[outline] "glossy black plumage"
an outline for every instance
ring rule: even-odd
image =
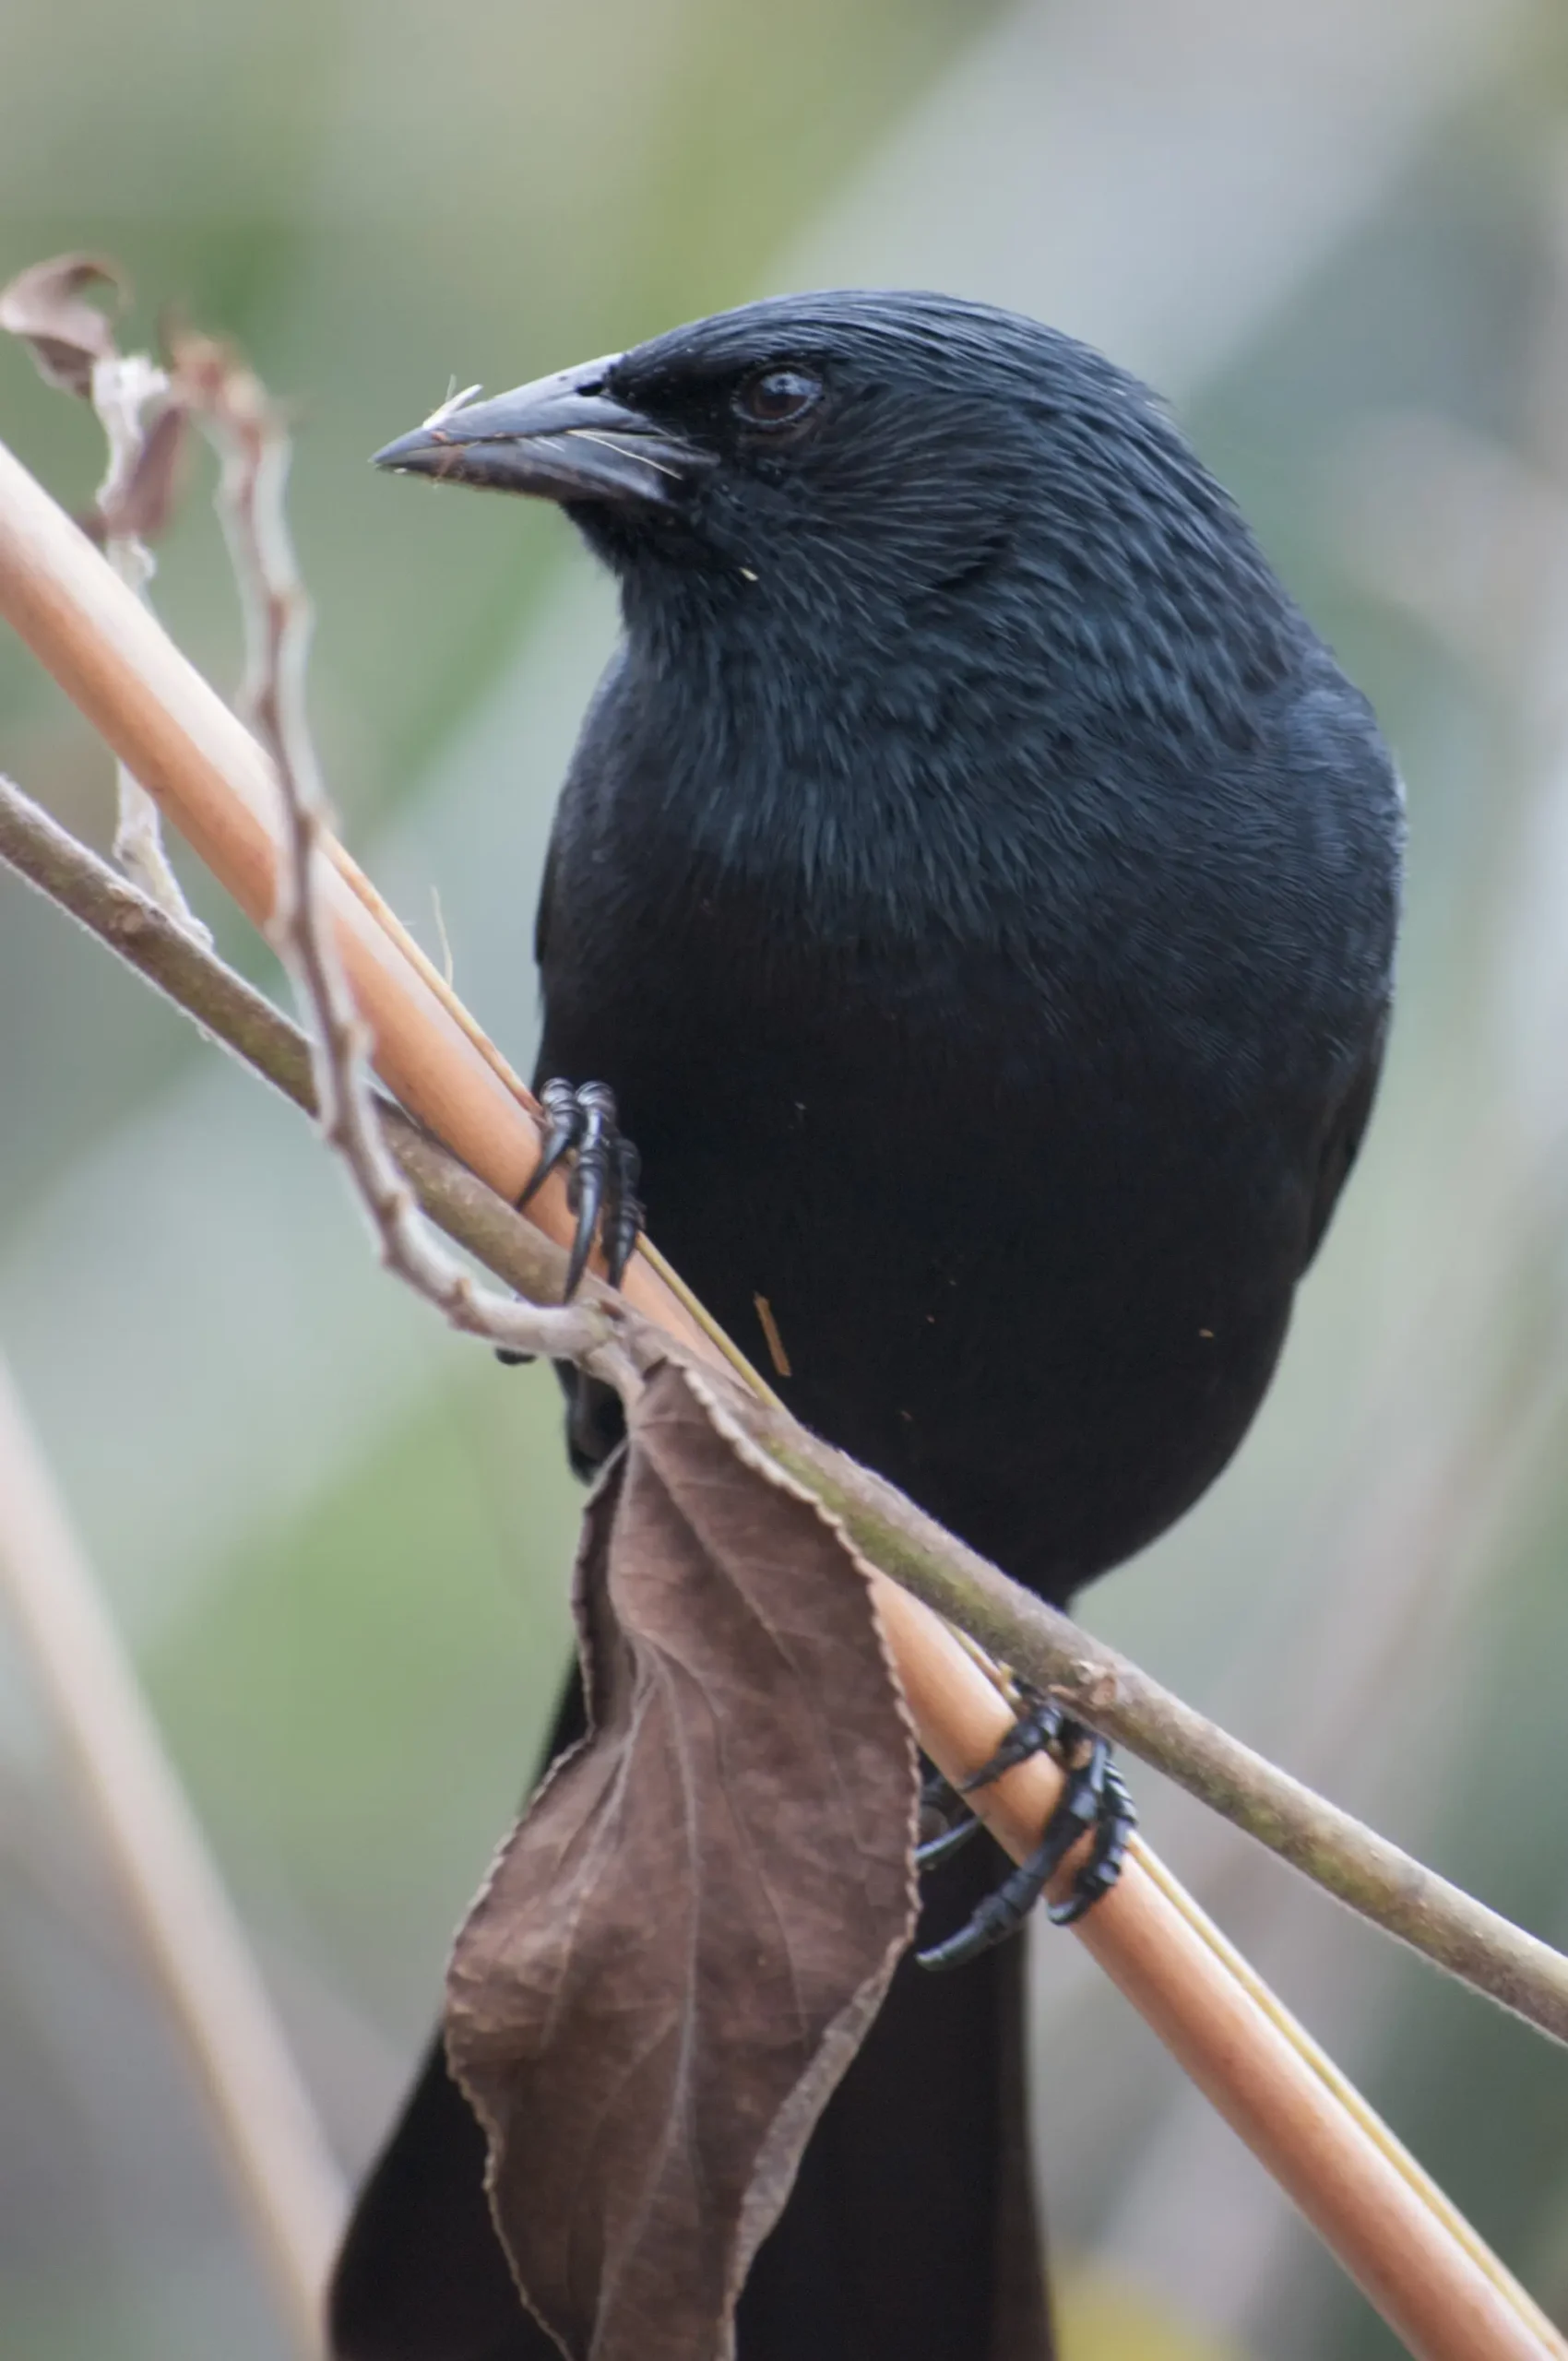
[[[1241,1436],[1271,1372],[1289,1307],[1365,1119],[1381,1044],[1395,922],[1400,810],[1371,713],[1278,587],[1239,516],[1149,395],[1092,353],[1030,323],[929,299],[870,296],[765,305],[643,347],[611,373],[623,404],[745,446],[725,409],[727,379],[775,354],[822,363],[828,416],[705,474],[677,517],[583,506],[576,518],[623,574],[628,636],[596,699],[561,802],[538,931],[546,1017],[540,1074],[609,1082],[644,1160],[652,1233],[748,1350],[764,1353],[754,1296],[769,1302],[793,1373],[781,1389],[804,1419],[878,1467],[1021,1579],[1056,1599],[1154,1536],[1209,1483]]]
[[[386,453],[389,464],[550,492],[620,575],[627,632],[592,706],[561,802],[539,919],[544,1076],[608,1082],[642,1157],[650,1231],[722,1322],[761,1360],[764,1297],[791,1368],[779,1388],[804,1420],[879,1469],[1011,1572],[1057,1601],[1161,1532],[1222,1468],[1253,1416],[1372,1104],[1390,991],[1402,829],[1396,779],[1369,709],[1280,587],[1239,515],[1149,392],[1076,343],[1027,320],[934,296],[842,292],[754,305],[454,418]],[[858,2361],[960,2361],[985,2343],[908,2342],[860,2319]],[[766,422],[768,372],[821,390],[794,420]],[[819,2201],[820,2138],[784,2221]],[[361,2342],[355,2356],[437,2350]]]

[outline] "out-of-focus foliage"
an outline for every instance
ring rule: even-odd
[[[1253,1740],[1553,1940],[1568,1940],[1564,1210],[1568,931],[1568,22],[1550,0],[1068,0],[987,9],[946,0],[736,10],[703,0],[416,9],[402,0],[147,0],[134,10],[11,0],[0,22],[0,277],[64,247],[104,249],[132,271],[145,334],[163,303],[238,337],[300,422],[291,516],[321,618],[312,701],[333,789],[357,848],[434,949],[437,892],[461,987],[519,1062],[532,1036],[529,909],[550,801],[613,619],[553,515],[375,479],[363,460],[459,381],[500,387],[749,294],[825,280],[921,280],[1017,303],[1102,341],[1164,386],[1383,715],[1410,782],[1413,878],[1398,1034],[1372,1145],[1306,1297],[1277,1392],[1235,1468],[1182,1529],[1086,1600],[1086,1617]],[[50,1446],[345,2162],[370,2152],[435,2000],[445,1942],[527,1775],[563,1656],[574,1513],[547,1374],[503,1374],[393,1293],[305,1132],[15,884],[0,881],[0,1335]],[[128,1950],[19,1655],[0,1623],[0,2342],[18,2361],[278,2359],[284,2348],[180,2060]],[[1158,2354],[1383,2361],[1393,2346],[1236,2145],[1063,1939],[1039,1944],[1039,2121],[1074,2361]],[[1568,2319],[1568,2064],[1525,2031],[1436,1980],[1134,1772],[1153,1836],[1545,2302]],[[0,643],[0,763],[96,842],[110,830],[109,763],[18,648]],[[198,497],[164,548],[155,598],[198,663],[227,683],[239,647],[220,546]],[[0,433],[78,507],[102,469],[90,417],[0,349]],[[267,956],[197,880],[225,948],[264,978]]]

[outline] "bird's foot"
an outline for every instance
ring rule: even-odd
[[[959,1849],[979,1824],[961,1799],[1040,1751],[1048,1751],[1065,1773],[1064,1788],[1037,1848],[981,1903],[967,1924],[945,1940],[916,1955],[921,1967],[939,1972],[958,1966],[1016,1932],[1075,1845],[1092,1830],[1093,1845],[1067,1898],[1049,1907],[1051,1922],[1072,1925],[1115,1883],[1136,1821],[1135,1809],[1103,1740],[1048,1700],[1030,1696],[1014,1728],[992,1757],[956,1791],[937,1774],[921,1789],[922,1825],[931,1819],[940,1824],[916,1849],[917,1867],[930,1868]]]
[[[597,1240],[612,1286],[619,1286],[643,1225],[644,1208],[637,1192],[641,1163],[636,1148],[620,1133],[613,1094],[604,1083],[590,1082],[578,1086],[554,1079],[544,1084],[540,1096],[549,1125],[539,1165],[518,1202],[519,1210],[528,1204],[548,1176],[570,1156],[566,1202],[576,1219],[564,1293],[568,1300],[576,1289]]]

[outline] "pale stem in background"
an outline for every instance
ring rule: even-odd
[[[343,2184],[229,1901],[4,1362],[0,1358],[0,1584],[47,1698],[153,1975],[184,2037],[294,2343],[303,2356],[320,2354],[322,2291],[346,2206]]]

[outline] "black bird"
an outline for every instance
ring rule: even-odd
[[[725,1326],[765,1362],[781,1344],[790,1406],[1041,1595],[1058,1603],[1162,1532],[1224,1467],[1268,1385],[1293,1300],[1360,1144],[1373,1097],[1389,1003],[1402,845],[1401,791],[1370,708],[1282,589],[1239,513],[1149,390],[1085,347],[1028,319],[933,294],[837,292],[760,303],[437,420],[378,455],[388,467],[556,499],[620,581],[625,633],[592,705],[559,807],[539,915],[543,1081],[605,1085],[643,1162],[652,1231]],[[946,1979],[904,1965],[865,2049],[830,2105],[742,2305],[740,2361],[1012,2361],[1044,2352],[1018,2078],[1016,1945]],[[531,2361],[550,2347],[519,2313],[479,2203],[480,2140],[435,2054],[351,2227],[334,2293],[337,2349],[350,2361]],[[947,1928],[992,1872],[980,1847],[940,1871],[931,1913]],[[590,1460],[614,1440],[600,1404],[577,1401],[574,1446]],[[611,1211],[636,1174],[606,1135]]]

